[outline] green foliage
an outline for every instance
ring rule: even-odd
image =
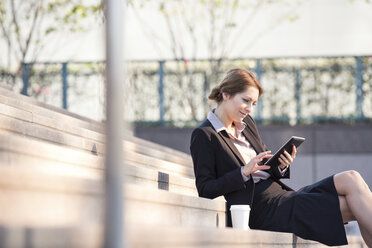
[[[55,20],[54,25],[55,25],[52,29],[51,27],[47,29],[48,33],[57,31],[61,29],[65,29],[74,32],[88,29],[87,28],[87,20],[90,17],[98,17],[101,13],[101,2],[97,2],[89,5],[83,4],[82,0],[60,0],[58,1],[53,1],[49,2],[45,9],[46,9],[46,14],[53,18]]]
[[[51,33],[56,31],[58,29],[54,27],[50,27],[45,30],[45,34],[47,35]]]
[[[5,40],[11,55],[8,55],[8,64],[11,64],[11,60],[15,61],[19,64],[23,61],[37,60],[37,55],[45,45],[45,41],[54,34],[58,32],[62,32],[66,33],[79,31],[88,29],[94,20],[100,17],[102,13],[102,0],[87,1],[81,0],[25,0],[13,0],[3,1],[0,1],[0,38]]]
[[[285,19],[286,19],[291,22],[293,22],[299,19],[299,15],[298,15],[294,13],[289,13],[291,14],[287,14],[285,17]]]
[[[371,4],[371,0],[365,0],[365,2],[369,4],[370,2]],[[356,0],[348,0],[352,3],[356,2]]]
[[[5,4],[4,1],[1,1],[0,4],[0,14],[2,18],[5,17],[6,12],[5,8]]]

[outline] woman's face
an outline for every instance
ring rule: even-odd
[[[237,122],[242,122],[245,117],[252,112],[253,108],[256,104],[258,100],[259,95],[259,91],[256,87],[248,86],[244,92],[238,93],[236,94],[232,97],[226,93],[223,93],[224,108],[226,115],[230,120],[230,121]]]

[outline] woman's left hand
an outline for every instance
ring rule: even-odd
[[[291,164],[296,156],[297,151],[295,145],[293,145],[292,152],[292,154],[289,154],[285,149],[283,155],[282,153],[278,159],[280,163],[279,167],[282,171],[283,170]]]

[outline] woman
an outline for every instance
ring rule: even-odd
[[[359,174],[354,171],[347,171],[331,176],[297,191],[294,191],[279,180],[283,178],[289,178],[291,164],[296,155],[296,150],[294,146],[292,154],[286,152],[280,156],[278,169],[263,165],[263,161],[272,156],[263,143],[260,137],[255,123],[250,114],[264,90],[252,73],[243,69],[235,69],[228,71],[221,83],[211,91],[209,98],[217,102],[217,107],[210,112],[204,123],[193,131],[190,146],[196,180],[196,186],[200,197],[213,198],[223,195],[227,202],[227,211],[233,204],[251,204],[251,211],[249,223],[250,228],[293,233],[302,238],[318,241],[327,245],[347,245],[347,240],[343,224],[353,220],[357,220],[364,240],[368,246],[372,248],[372,194],[367,185]],[[230,214],[227,225],[231,226]]]

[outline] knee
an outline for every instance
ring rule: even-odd
[[[346,177],[348,177],[348,179],[355,182],[363,180],[363,179],[358,171],[353,170],[349,170],[344,172]]]
[[[335,177],[335,184],[337,192],[341,195],[346,195],[354,193],[359,193],[363,191],[368,187],[361,176],[357,171],[353,170],[348,170],[350,171],[346,171],[336,174]]]
[[[360,173],[354,170],[350,170],[345,172],[345,176],[348,181],[352,183],[351,185],[355,186],[355,189],[360,190],[365,190],[367,186],[364,180],[360,174]]]

